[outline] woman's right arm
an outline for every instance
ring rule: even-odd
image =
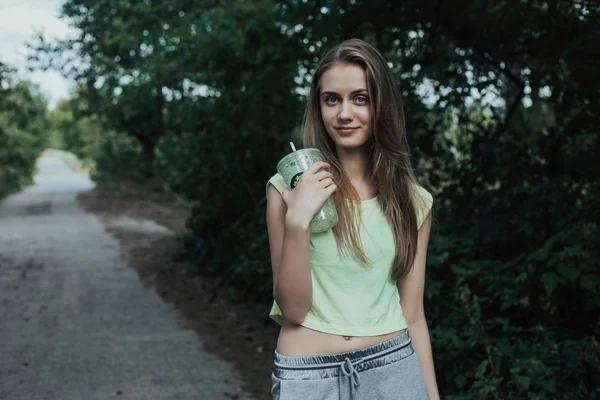
[[[295,189],[291,192],[285,189],[283,196],[271,185],[268,190],[267,213],[267,224],[273,272],[273,291],[274,297],[286,321],[295,324],[301,324],[312,304],[312,285],[310,269],[310,234],[309,227],[311,220],[324,203],[336,190],[331,174],[323,169],[330,165],[321,162],[314,164],[304,173]]]
[[[289,322],[295,324],[301,324],[312,303],[312,287],[309,260],[310,251],[309,246],[310,236],[308,228],[303,224],[286,217],[287,208],[279,192],[271,185],[269,189],[267,205],[267,224],[269,236],[273,274],[273,295],[285,319]]]

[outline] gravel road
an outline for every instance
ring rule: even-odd
[[[136,274],[120,257],[119,244],[105,232],[103,225],[96,217],[83,211],[76,203],[75,195],[94,186],[87,178],[72,172],[57,156],[45,155],[38,160],[39,173],[35,176],[35,185],[6,199],[0,206],[0,400],[31,400],[170,399],[249,399],[240,390],[241,380],[229,364],[203,351],[202,343],[194,333],[181,327],[175,309],[161,300],[154,290],[141,284]]]

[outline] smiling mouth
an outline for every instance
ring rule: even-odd
[[[342,133],[349,133],[353,132],[358,129],[360,129],[357,127],[338,127],[335,129]]]

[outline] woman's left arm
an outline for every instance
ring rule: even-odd
[[[418,232],[418,244],[413,268],[408,275],[401,280],[397,284],[400,296],[400,300],[403,312],[408,324],[408,328],[419,360],[429,396],[431,400],[436,400],[440,399],[436,379],[428,327],[423,306],[427,248],[429,239],[431,224],[431,213],[429,213]]]

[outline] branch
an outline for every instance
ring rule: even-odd
[[[506,129],[508,125],[519,105],[524,96],[524,92],[525,86],[523,82],[514,75],[511,71],[506,68],[502,68],[499,63],[494,61],[489,54],[480,52],[478,49],[475,49],[477,53],[479,53],[484,61],[503,73],[503,74],[509,78],[509,80],[517,86],[519,90],[513,101],[508,109],[506,116],[503,122],[497,126],[494,136],[500,136]]]
[[[480,55],[485,62],[506,75],[517,87],[522,88],[524,87],[524,84],[513,74],[506,68],[502,68],[498,62],[494,61],[488,53],[485,53],[474,47],[472,48],[476,53]]]
[[[505,67],[503,68],[498,61],[494,60],[488,53],[483,51],[478,48],[471,42],[465,44],[467,48],[471,48],[474,52],[480,56],[483,61],[502,73],[519,89],[517,95],[509,107],[505,118],[503,122],[497,126],[494,136],[499,136],[505,131],[519,104],[524,96],[524,83],[509,70]],[[440,24],[446,27],[448,31],[459,44],[463,43],[460,36],[456,34],[452,28],[452,24],[447,21],[440,21]]]

